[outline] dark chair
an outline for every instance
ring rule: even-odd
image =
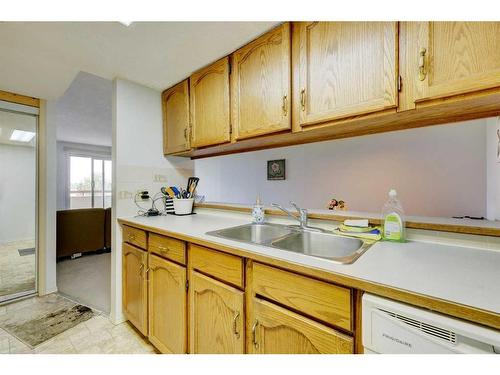
[[[92,208],[88,209],[84,209],[62,210],[57,212],[57,258],[70,256],[76,253],[84,253],[102,250],[111,246],[111,213],[109,209],[109,221],[106,225],[106,210],[98,208]]]

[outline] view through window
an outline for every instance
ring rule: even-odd
[[[70,156],[70,209],[85,208],[106,208],[111,207],[111,195],[112,167],[111,160],[107,159],[81,156]]]

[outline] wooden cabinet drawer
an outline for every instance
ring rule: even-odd
[[[156,254],[184,265],[186,264],[186,246],[185,242],[180,240],[169,237],[158,235],[150,232],[149,236],[148,247],[150,252]]]
[[[194,269],[241,288],[244,286],[243,273],[244,267],[243,262],[243,258],[209,249],[196,245],[190,244],[189,248],[190,266]]]
[[[129,226],[123,225],[122,228],[123,241],[129,243],[146,250],[147,248],[147,235],[145,231]]]
[[[352,332],[351,309],[352,300],[350,289],[334,285],[289,272],[278,269],[258,263],[254,263],[252,273],[252,278],[253,292],[256,294],[289,307],[297,311],[327,323]]]

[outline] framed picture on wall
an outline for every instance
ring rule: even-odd
[[[285,159],[282,159],[278,160],[271,160],[267,162],[267,180],[285,180]]]

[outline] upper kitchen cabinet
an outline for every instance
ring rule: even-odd
[[[164,154],[172,154],[184,151],[189,150],[190,146],[189,137],[189,84],[187,79],[171,88],[164,91],[162,95],[163,117],[163,140]]]
[[[225,57],[211,65],[193,74],[190,78],[190,103],[192,127],[191,142],[191,147],[202,147],[224,143],[230,141],[229,75],[229,58]]]
[[[293,25],[294,105],[298,113],[294,118],[294,130],[300,129],[300,126],[311,125],[343,118],[380,111],[396,107],[398,102],[397,89],[398,65],[398,22],[301,22]]]
[[[408,62],[413,68],[414,80],[417,84],[415,98],[416,102],[472,92],[500,86],[500,22],[419,22],[416,28],[418,42],[413,46],[416,57],[413,62]]]
[[[235,52],[232,56],[231,88],[232,122],[234,133],[234,138],[237,140],[290,129],[291,123],[290,105],[291,101],[290,82],[291,76],[290,35],[290,23],[284,23],[270,32],[262,36]]]

